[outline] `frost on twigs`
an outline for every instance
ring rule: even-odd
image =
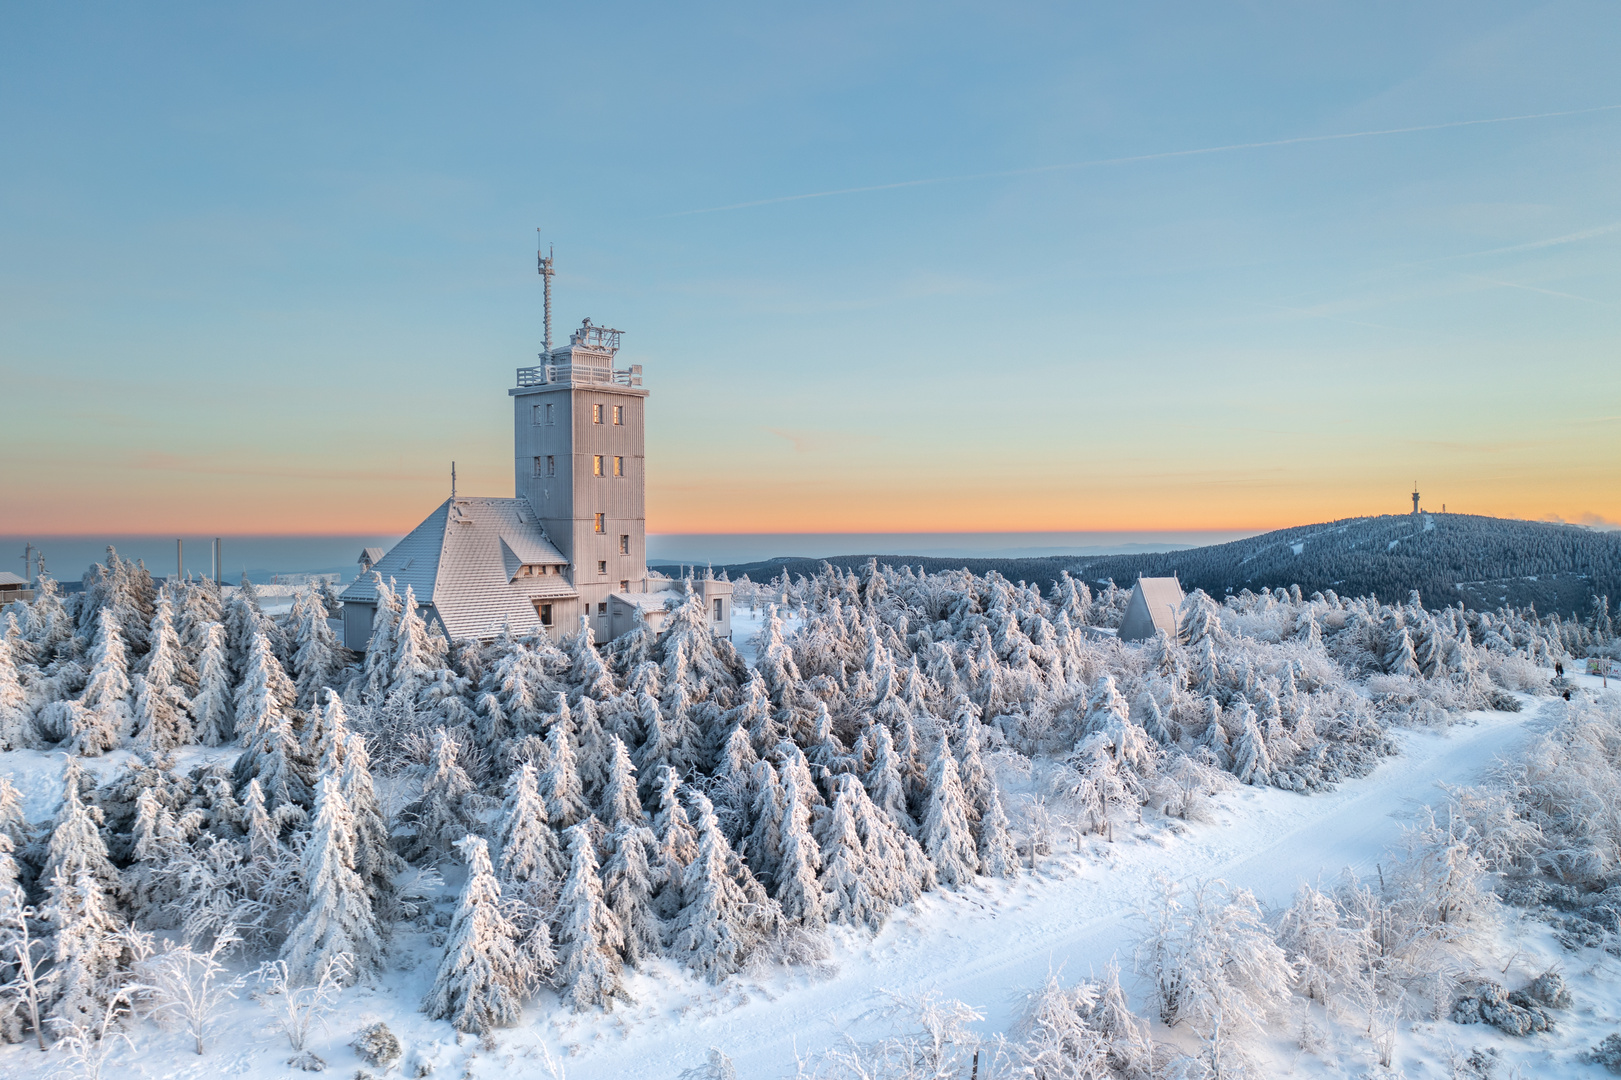
[[[338,953],[324,962],[313,985],[299,985],[291,978],[287,962],[282,960],[270,961],[261,966],[257,975],[265,991],[255,995],[273,1011],[293,1050],[302,1051],[317,1024],[324,1026],[326,1017],[335,1005],[350,974],[353,962],[348,953]]]
[[[386,1069],[400,1059],[402,1052],[401,1044],[385,1023],[379,1022],[370,1025],[360,1031],[350,1045],[363,1061]]]

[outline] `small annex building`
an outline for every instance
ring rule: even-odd
[[[1174,577],[1139,577],[1131,593],[1118,633],[1118,639],[1124,641],[1142,641],[1153,637],[1162,629],[1174,640],[1178,632],[1178,616],[1184,596],[1178,579]]]

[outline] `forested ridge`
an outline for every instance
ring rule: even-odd
[[[1387,602],[1401,601],[1418,589],[1426,606],[1437,608],[1461,603],[1472,610],[1534,606],[1541,612],[1588,616],[1597,598],[1621,596],[1621,531],[1603,532],[1576,526],[1469,515],[1428,513],[1357,518],[1280,530],[1239,541],[1172,552],[1088,557],[1059,556],[1020,559],[890,556],[879,561],[913,566],[928,573],[961,568],[1051,586],[1065,570],[1095,584],[1110,581],[1127,588],[1140,576],[1178,576],[1186,589],[1198,588],[1218,597],[1248,589],[1300,587],[1309,591],[1334,589],[1345,595],[1375,595]],[[819,559],[781,558],[715,568],[733,578],[772,579],[785,570],[791,575],[813,574],[823,561],[846,570],[860,568],[872,555],[853,555]]]

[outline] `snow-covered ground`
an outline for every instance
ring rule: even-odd
[[[632,976],[628,987],[636,1000],[607,1014],[570,1014],[547,992],[532,1001],[520,1026],[499,1030],[483,1045],[418,1012],[438,954],[425,932],[405,931],[397,937],[395,964],[379,985],[348,990],[329,1030],[317,1030],[310,1047],[336,1076],[351,1077],[364,1066],[347,1044],[361,1027],[381,1019],[402,1039],[408,1056],[393,1074],[417,1075],[419,1062],[444,1077],[549,1077],[545,1055],[556,1055],[571,1080],[671,1077],[702,1063],[710,1045],[727,1053],[742,1078],[792,1076],[795,1059],[849,1038],[862,1041],[889,1033],[894,996],[934,991],[984,1011],[984,1032],[1005,1031],[1027,992],[1053,971],[1082,978],[1118,957],[1131,990],[1131,951],[1156,874],[1184,881],[1217,878],[1249,888],[1267,905],[1285,905],[1301,881],[1331,880],[1346,868],[1370,875],[1415,809],[1440,797],[1439,784],[1469,784],[1537,727],[1546,699],[1528,698],[1521,713],[1474,713],[1450,728],[1399,732],[1400,754],[1331,793],[1304,796],[1269,788],[1241,787],[1217,797],[1214,821],[1190,825],[1151,815],[1142,825],[1045,861],[1038,872],[960,892],[935,892],[894,916],[879,934],[836,930],[825,964],[738,976],[715,988],[663,962]],[[1546,927],[1508,909],[1499,938],[1476,957],[1499,980],[1514,986],[1559,963],[1578,998],[1556,1032],[1515,1040],[1486,1027],[1423,1022],[1401,1027],[1395,1064],[1409,1077],[1449,1077],[1448,1048],[1497,1047],[1505,1078],[1517,1062],[1524,1076],[1605,1075],[1574,1056],[1618,1027],[1621,963],[1597,951],[1565,953]],[[291,1051],[268,1009],[249,997],[252,980],[222,1017],[214,1043],[205,1056],[193,1054],[186,1036],[137,1024],[132,1047],[117,1050],[104,1073],[108,1077],[296,1076],[286,1063]],[[1258,1047],[1269,1075],[1338,1076],[1370,1072],[1365,1041],[1347,1040],[1311,1055],[1297,1049],[1298,1018],[1277,1021],[1271,1045]],[[33,821],[48,816],[58,797],[63,755],[21,752],[6,761]],[[0,1048],[0,1076],[33,1077],[56,1073],[62,1057],[41,1054],[29,1044]],[[746,614],[733,623],[740,647],[758,631]],[[119,754],[92,763],[100,773],[117,765]],[[1156,1026],[1155,1037],[1175,1042],[1177,1034]],[[1578,675],[1576,683],[1596,689],[1600,680]]]

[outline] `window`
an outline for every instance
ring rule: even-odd
[[[595,455],[593,461],[593,468],[594,476],[602,478],[605,474],[605,457],[602,455]]]
[[[604,423],[604,405],[595,403],[592,407],[592,422],[599,425]]]
[[[553,625],[553,605],[549,603],[543,603],[539,605],[539,613],[540,621],[542,626],[549,627]]]
[[[532,424],[537,425],[542,424],[544,419],[544,406],[541,404],[536,404],[532,406]]]
[[[627,534],[621,534],[619,541],[619,550],[621,555],[630,555],[630,536]]]
[[[619,591],[623,593],[628,593],[630,584],[629,580],[621,580],[619,584]]]
[[[547,455],[545,459],[545,476],[555,476],[556,467],[555,460],[555,456],[551,455]]]
[[[594,516],[594,532],[598,534],[605,534],[605,513],[596,513]]]
[[[713,601],[714,607],[714,620],[718,622],[723,620],[723,599],[717,598]]]
[[[544,459],[537,455],[533,460],[534,471],[533,475],[537,476],[549,475],[548,466],[549,458]]]
[[[554,423],[553,404],[548,403],[544,405],[544,423],[550,425]]]
[[[624,458],[621,456],[615,456],[613,460],[613,475],[616,477],[622,477],[625,475],[624,470]]]
[[[613,407],[613,424],[617,426],[622,426],[624,422],[623,416],[624,408],[621,404]]]
[[[606,575],[607,571],[607,560],[598,560],[598,571],[599,575]]]
[[[608,606],[606,602],[599,602],[597,606],[597,612],[598,616],[606,616],[608,612]]]

